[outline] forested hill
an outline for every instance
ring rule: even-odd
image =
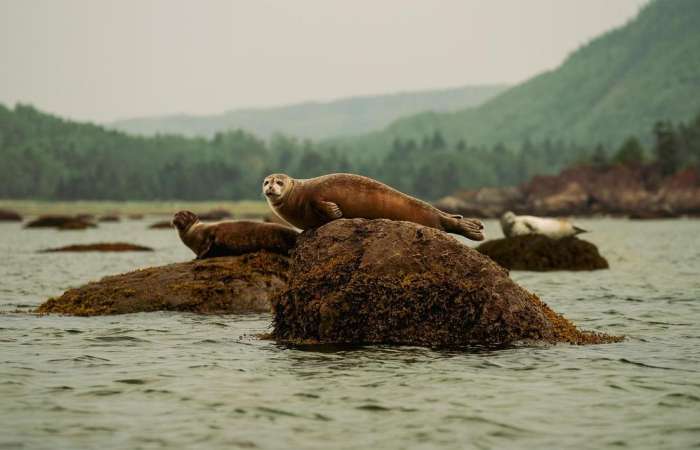
[[[438,129],[449,143],[455,143],[462,139],[470,144],[492,146],[501,142],[508,146],[518,146],[526,140],[534,142],[545,139],[562,140],[588,146],[602,143],[610,150],[630,135],[642,136],[647,144],[651,136],[648,132],[659,118],[674,121],[687,120],[700,110],[700,0],[657,0],[644,7],[636,18],[625,26],[602,35],[571,54],[559,68],[542,74],[510,89],[479,107],[451,113],[423,113],[396,121],[383,131],[348,140],[343,144],[365,154],[388,151],[394,139],[418,139]]]
[[[588,161],[604,165],[608,159],[601,147],[589,148],[551,141],[527,142],[520,148],[473,146],[462,141],[449,146],[438,131],[416,140],[396,141],[387,155],[368,161],[350,159],[336,147],[277,135],[266,141],[241,130],[218,133],[211,139],[164,135],[140,137],[90,124],[72,122],[43,113],[28,105],[17,105],[11,110],[0,103],[0,198],[140,200],[177,199],[187,200],[244,199],[261,199],[260,184],[265,175],[275,172],[286,172],[297,178],[306,178],[334,172],[351,172],[373,177],[421,198],[433,200],[458,190],[487,186],[503,186],[521,183],[534,174],[551,173],[573,162]],[[700,163],[700,114],[693,121],[677,124],[660,122],[650,132],[656,136],[654,145],[645,149],[633,138],[616,150],[616,161],[635,163],[656,154],[668,167],[668,172]]]
[[[426,111],[452,111],[479,105],[506,89],[505,85],[482,85],[436,90],[409,92],[385,95],[355,97],[323,103],[311,102],[279,107],[233,110],[219,115],[177,115],[158,117],[137,118],[112,122],[109,127],[135,134],[150,135],[165,133],[211,137],[218,132],[241,128],[266,138],[277,132],[304,138],[319,139],[340,136],[348,136],[360,134],[383,128],[400,117]]]

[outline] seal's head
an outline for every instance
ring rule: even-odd
[[[271,174],[263,179],[262,191],[268,201],[274,204],[282,203],[291,190],[293,185],[293,179],[287,175],[283,174]]]
[[[500,219],[502,223],[512,223],[516,220],[516,215],[511,211],[507,211],[502,215]]]
[[[172,223],[180,232],[185,232],[195,223],[199,220],[198,216],[190,211],[183,210],[176,213],[173,218]]]

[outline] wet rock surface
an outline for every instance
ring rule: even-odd
[[[288,257],[265,252],[258,252],[239,256],[197,260],[144,269],[105,278],[68,291],[59,297],[47,300],[37,309],[37,313],[57,313],[82,316],[88,316],[158,311],[178,311],[212,314],[269,312],[271,295],[286,285],[289,265]]]
[[[576,237],[569,237],[561,239],[554,239],[541,235],[531,234],[487,241],[479,245],[476,250],[483,254],[488,256],[503,267],[512,270],[545,271],[565,270],[578,271],[584,271],[608,269],[609,265],[606,259],[602,257],[594,244]]]
[[[119,242],[113,243],[104,243],[82,244],[75,244],[62,247],[45,249],[39,252],[88,252],[92,251],[105,252],[145,251],[153,251],[153,249],[149,247],[127,243]]]
[[[299,344],[397,344],[456,347],[478,345],[504,345],[522,342],[565,342],[578,344],[612,342],[621,338],[579,330],[570,322],[550,309],[536,296],[519,286],[509,278],[507,270],[443,232],[411,223],[385,220],[341,219],[302,234],[293,253],[288,286],[272,298],[274,321],[273,338],[282,343]]]

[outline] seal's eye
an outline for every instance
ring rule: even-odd
[[[283,182],[278,180],[276,183],[278,186],[283,186]]]
[[[265,180],[263,186],[267,186],[269,183],[269,181],[267,180]]]

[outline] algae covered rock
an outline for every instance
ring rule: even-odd
[[[179,311],[201,313],[246,313],[270,311],[270,296],[286,284],[289,262],[287,257],[265,252],[258,252],[239,256],[205,259],[144,269],[120,275],[110,276],[75,289],[70,289],[58,298],[49,299],[37,309],[37,313],[57,313],[86,316],[158,311]]]
[[[559,239],[554,239],[541,235],[531,234],[487,241],[479,245],[476,250],[488,256],[502,266],[511,270],[547,271],[558,270],[585,271],[604,269],[609,268],[608,262],[602,257],[594,244],[576,237],[570,237]]]
[[[519,286],[509,278],[507,271],[491,260],[440,231],[412,223],[386,220],[341,219],[301,234],[293,255],[287,287],[273,297],[274,330],[271,336],[279,342],[296,344],[339,343],[358,344],[401,344],[435,346],[497,345],[526,341],[584,343],[610,342],[619,338],[579,330],[570,322],[550,309],[534,295]]]

